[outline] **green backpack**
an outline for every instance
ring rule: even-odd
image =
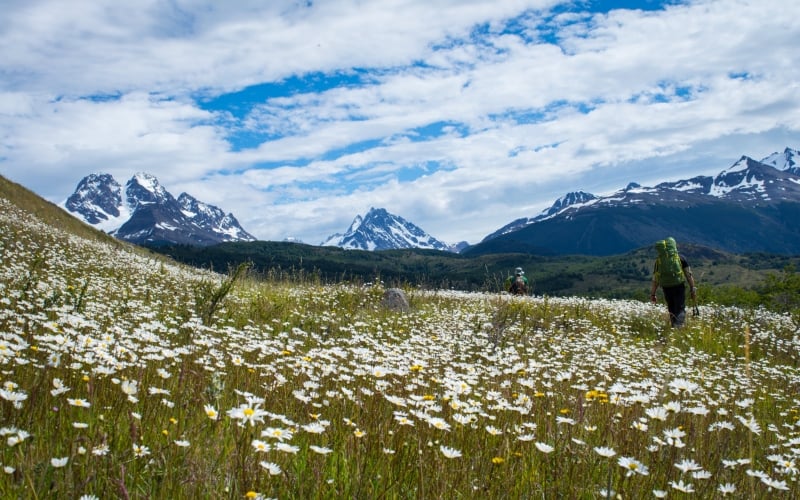
[[[671,237],[655,242],[655,247],[658,253],[657,263],[655,272],[658,283],[663,287],[667,287],[676,286],[684,283],[685,279],[679,255],[677,249],[676,241]]]

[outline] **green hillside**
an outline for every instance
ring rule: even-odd
[[[528,254],[491,254],[472,257],[430,250],[398,250],[374,252],[280,242],[255,242],[251,243],[227,243],[210,247],[169,246],[153,249],[194,266],[224,271],[243,262],[251,262],[258,273],[287,276],[300,275],[326,283],[345,281],[371,282],[378,279],[388,284],[474,291],[500,291],[503,280],[519,265],[533,281],[535,294],[616,298],[646,298],[655,251],[650,248],[642,248],[625,254],[605,257],[585,256],[540,256]],[[692,266],[700,286],[707,289],[724,286],[748,289],[760,285],[767,275],[781,272],[788,265],[800,266],[800,257],[763,254],[734,255],[695,245],[685,245],[680,248]]]

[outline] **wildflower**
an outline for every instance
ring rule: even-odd
[[[656,407],[654,408],[648,408],[645,412],[647,416],[654,420],[666,421],[667,417],[667,410],[663,407]]]
[[[357,428],[357,429],[354,430],[354,436],[358,438],[360,438],[367,434],[363,431]]]
[[[263,422],[264,417],[267,413],[267,412],[259,408],[260,404],[252,405],[248,403],[244,403],[238,407],[228,410],[227,414],[230,418],[241,421],[238,425],[243,426],[249,423],[251,426],[255,426],[255,422]]]
[[[150,454],[150,450],[147,446],[134,444],[132,446],[134,455],[137,457],[142,457]]]
[[[652,490],[653,494],[655,498],[666,498],[668,492],[663,490]]]
[[[723,496],[727,496],[729,494],[734,494],[736,491],[736,487],[734,484],[730,483],[726,483],[718,485],[718,490]]]
[[[410,420],[406,415],[402,414],[395,414],[394,417],[395,421],[396,421],[401,425],[414,426],[414,421]]]
[[[132,403],[138,402],[138,400],[135,396],[138,391],[138,382],[134,380],[124,380],[121,384],[121,388],[123,393],[127,395],[127,399]]]
[[[322,423],[318,421],[309,423],[302,427],[304,431],[314,434],[321,434],[326,430],[326,426]]]
[[[789,490],[788,484],[784,481],[775,480],[771,478],[762,476],[760,479],[770,489],[785,490]]]
[[[457,423],[462,425],[466,425],[470,424],[474,421],[475,417],[474,416],[457,413],[459,414],[454,414],[452,415],[452,419]]]
[[[499,435],[503,433],[503,431],[493,426],[490,425],[485,428],[488,433],[492,435]]]
[[[751,414],[747,420],[741,416],[737,415],[736,418],[746,427],[754,434],[759,435],[761,432],[761,427]]]
[[[517,439],[524,442],[533,441],[531,440],[535,439],[535,435],[533,433],[530,433],[526,434],[522,434],[517,436]]]
[[[50,391],[52,396],[57,396],[70,390],[70,388],[65,386],[60,378],[54,378],[52,382],[54,388]]]
[[[80,422],[73,422],[73,427],[77,429],[85,429],[89,427],[90,426],[86,423]]]
[[[30,436],[29,432],[18,430],[15,434],[11,435],[7,438],[7,443],[10,448],[22,442]]]
[[[694,491],[693,485],[691,483],[687,484],[681,480],[677,482],[673,481],[669,483],[672,487],[672,488],[685,493],[693,493]]]
[[[268,437],[276,439],[280,441],[284,441],[289,440],[293,437],[293,433],[291,430],[278,428],[269,427],[260,433],[264,437]]]
[[[51,465],[55,468],[59,468],[63,467],[68,463],[69,457],[65,457],[61,458],[51,458]]]
[[[446,421],[439,417],[435,417],[428,419],[429,426],[430,425],[440,430],[449,431],[451,427]]]
[[[327,454],[331,453],[333,450],[329,448],[325,447],[321,447],[313,445],[310,445],[309,448],[316,453],[324,455]]]
[[[260,466],[269,472],[270,475],[280,475],[282,471],[279,465],[272,462],[267,462],[263,461],[260,462]]]
[[[501,457],[497,456],[496,456],[492,458],[492,463],[496,465],[499,465],[505,462],[505,459]]]
[[[179,447],[188,447],[190,446],[190,442],[186,440],[175,440],[174,443],[175,444]]]
[[[784,459],[778,462],[780,472],[783,474],[797,475],[798,471],[796,464],[793,460]]]
[[[89,407],[91,406],[89,402],[84,399],[69,399],[68,397],[68,403],[73,406],[80,407]]]
[[[712,476],[710,472],[703,470],[698,470],[691,473],[693,479],[708,479]]]
[[[12,474],[14,473],[16,469],[14,467],[10,466],[3,466],[3,472],[6,474]]]
[[[675,428],[673,429],[668,429],[663,432],[664,435],[668,444],[677,448],[681,448],[685,447],[685,443],[680,439],[686,435],[684,431],[679,428]]]
[[[607,447],[596,447],[595,446],[594,451],[601,456],[608,458],[610,458],[616,455],[616,451],[614,449]]]
[[[282,451],[287,453],[296,454],[299,450],[300,447],[281,442],[275,443],[275,450]]]
[[[544,453],[548,454],[554,451],[554,447],[542,442],[535,442],[535,447],[540,451]]]
[[[107,444],[103,444],[97,446],[92,449],[92,454],[96,456],[105,456],[109,451],[109,447]]]
[[[458,458],[462,456],[461,452],[458,450],[444,445],[440,445],[440,450],[445,457],[448,458]]]
[[[675,464],[674,465],[684,473],[692,471],[697,471],[702,469],[700,465],[693,460],[689,459],[685,459],[680,462]]]
[[[216,409],[211,405],[207,403],[204,407],[204,410],[207,416],[212,420],[217,420],[218,418],[218,413]]]
[[[679,378],[674,380],[669,383],[670,391],[675,394],[689,393],[690,394],[699,387],[698,384],[689,381],[684,379]]]
[[[627,470],[626,477],[628,477],[634,474],[647,475],[649,474],[649,470],[645,465],[633,458],[629,457],[620,457],[618,460],[618,465],[619,465]]]
[[[260,440],[254,439],[251,444],[255,451],[260,452],[266,452],[270,451],[271,447],[268,443],[265,442]]]

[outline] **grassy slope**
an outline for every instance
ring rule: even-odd
[[[241,498],[245,497],[316,498],[599,498],[608,487],[624,498],[651,498],[654,491],[695,490],[697,498],[712,498],[722,488],[750,498],[796,498],[800,434],[796,396],[799,389],[797,328],[788,318],[763,312],[707,307],[680,332],[664,327],[663,309],[643,302],[509,297],[505,295],[410,291],[412,311],[399,315],[380,307],[381,287],[295,285],[249,280],[239,283],[206,323],[196,314],[223,280],[218,276],[145,258],[112,242],[88,241],[22,214],[12,216],[5,206],[0,216],[0,361],[3,371],[0,498],[76,498],[85,493],[104,498]]]

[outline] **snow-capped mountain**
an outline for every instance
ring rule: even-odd
[[[154,176],[144,173],[137,173],[127,183],[123,192],[122,186],[109,174],[91,174],[80,181],[74,193],[63,202],[62,207],[77,217],[92,225],[121,239],[137,244],[157,245],[168,244],[183,244],[203,246],[232,241],[256,241],[255,237],[245,231],[232,214],[226,214],[218,207],[203,203],[184,192],[176,199],[162,186]]]
[[[568,193],[554,202],[550,207],[544,210],[539,214],[531,218],[526,217],[515,220],[487,236],[481,241],[486,241],[497,237],[523,228],[538,221],[554,215],[566,208],[586,203],[596,199],[595,195],[581,191]]]
[[[787,148],[783,153],[775,153],[759,161],[745,156],[715,176],[701,176],[645,187],[632,183],[625,188],[609,195],[600,197],[584,193],[580,196],[571,193],[537,216],[529,219],[518,219],[490,235],[477,245],[466,250],[467,254],[520,251],[533,253],[605,255],[624,252],[650,244],[670,234],[680,241],[688,241],[738,253],[756,251],[780,253],[800,253],[800,227],[796,222],[800,216],[800,174],[797,163],[798,151]]]
[[[346,232],[342,234],[338,233],[331,236],[325,241],[320,246],[336,246],[348,249],[371,250],[382,250],[412,248],[432,249],[446,251],[457,251],[449,245],[434,238],[412,223],[381,208],[371,208],[364,217],[357,215]]]

